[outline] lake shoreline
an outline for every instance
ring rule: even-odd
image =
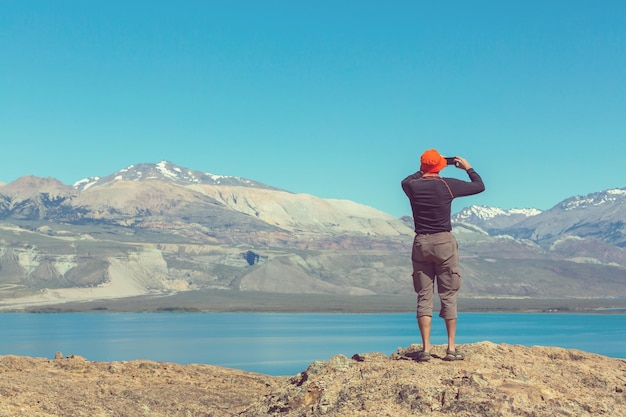
[[[296,313],[391,313],[414,312],[416,301],[414,295],[391,295],[357,296],[314,294],[277,294],[246,292],[218,291],[177,292],[167,295],[154,295],[102,300],[78,301],[36,306],[14,307],[3,312],[15,311],[43,313],[68,312],[273,312]],[[569,313],[626,314],[626,299],[590,299],[584,298],[572,299],[512,298],[465,298],[459,297],[459,312],[470,312]],[[435,310],[439,309],[437,300]]]

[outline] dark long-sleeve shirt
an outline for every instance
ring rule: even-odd
[[[451,231],[451,205],[454,198],[476,194],[484,191],[485,187],[479,174],[471,168],[466,171],[469,177],[470,182],[452,178],[446,178],[429,176],[423,177],[420,171],[405,178],[401,183],[404,191],[410,201],[415,227],[415,233],[420,234],[427,234]]]

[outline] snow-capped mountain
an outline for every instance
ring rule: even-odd
[[[397,236],[410,234],[410,230],[399,219],[368,206],[346,200],[324,199],[306,194],[296,194],[241,177],[217,175],[181,167],[164,160],[156,164],[146,163],[132,165],[105,177],[94,177],[76,182],[72,188],[55,180],[24,177],[0,188],[0,218],[18,218],[33,221],[41,220],[62,222],[72,224],[91,222],[121,225],[133,225],[136,229],[161,231],[168,228],[177,233],[185,234],[195,227],[206,229],[197,236],[210,235],[212,239],[231,240],[237,232],[245,239],[251,239],[254,231],[268,233],[289,233],[300,231],[292,237],[300,240],[305,233],[327,233],[334,236],[345,233],[363,235]]]
[[[580,209],[596,208],[602,206],[610,206],[613,204],[621,202],[623,204],[626,199],[626,188],[622,188],[620,189],[611,189],[601,192],[592,193],[586,196],[577,196],[567,199],[560,203],[557,207],[565,211]]]
[[[120,170],[106,177],[91,177],[77,181],[72,186],[80,191],[85,190],[93,186],[115,181],[125,180],[126,181],[143,181],[158,180],[171,182],[182,186],[197,184],[220,185],[241,186],[268,189],[277,189],[261,183],[240,177],[218,175],[180,167],[168,161],[162,161],[155,164],[148,163],[136,164]]]
[[[479,206],[474,205],[464,209],[452,216],[452,221],[456,223],[467,223],[476,225],[486,230],[500,229],[508,227],[527,218],[541,214],[541,210],[533,208],[523,209],[516,208],[507,210],[495,207]]]
[[[518,239],[528,239],[546,247],[550,246],[557,239],[569,236],[575,236],[583,238],[594,238],[609,244],[621,247],[626,247],[626,188],[620,189],[611,189],[590,194],[586,196],[577,196],[566,199],[549,210],[545,211],[534,209],[520,209],[504,210],[492,207],[477,206],[467,207],[452,217],[455,223],[464,223],[476,225],[487,231],[492,235],[504,234],[512,236]]]
[[[503,231],[518,238],[530,239],[545,246],[551,244],[554,240],[567,236],[576,236],[586,238],[594,238],[604,242],[624,248],[626,244],[626,188],[612,189],[594,193],[584,196],[576,196],[563,201],[551,209],[537,216],[524,220]]]

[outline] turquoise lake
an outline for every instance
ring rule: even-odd
[[[217,365],[272,375],[293,375],[304,370],[312,361],[328,359],[340,353],[349,357],[356,353],[379,352],[389,355],[398,348],[421,342],[414,313],[378,314],[198,313],[63,313],[55,314],[3,313],[0,317],[1,338],[0,355],[14,355],[53,358],[58,351],[66,355],[80,355],[91,361],[124,361],[141,359],[185,364],[196,363]],[[553,346],[578,349],[613,357],[626,358],[626,314],[460,313],[457,334],[457,344],[485,341],[511,344]],[[443,319],[433,317],[432,344],[445,344],[446,337]]]

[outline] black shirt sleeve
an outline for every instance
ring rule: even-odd
[[[447,178],[446,181],[449,185],[454,198],[459,197],[472,195],[477,194],[485,190],[485,187],[481,177],[472,167],[466,171],[471,181],[469,182]]]

